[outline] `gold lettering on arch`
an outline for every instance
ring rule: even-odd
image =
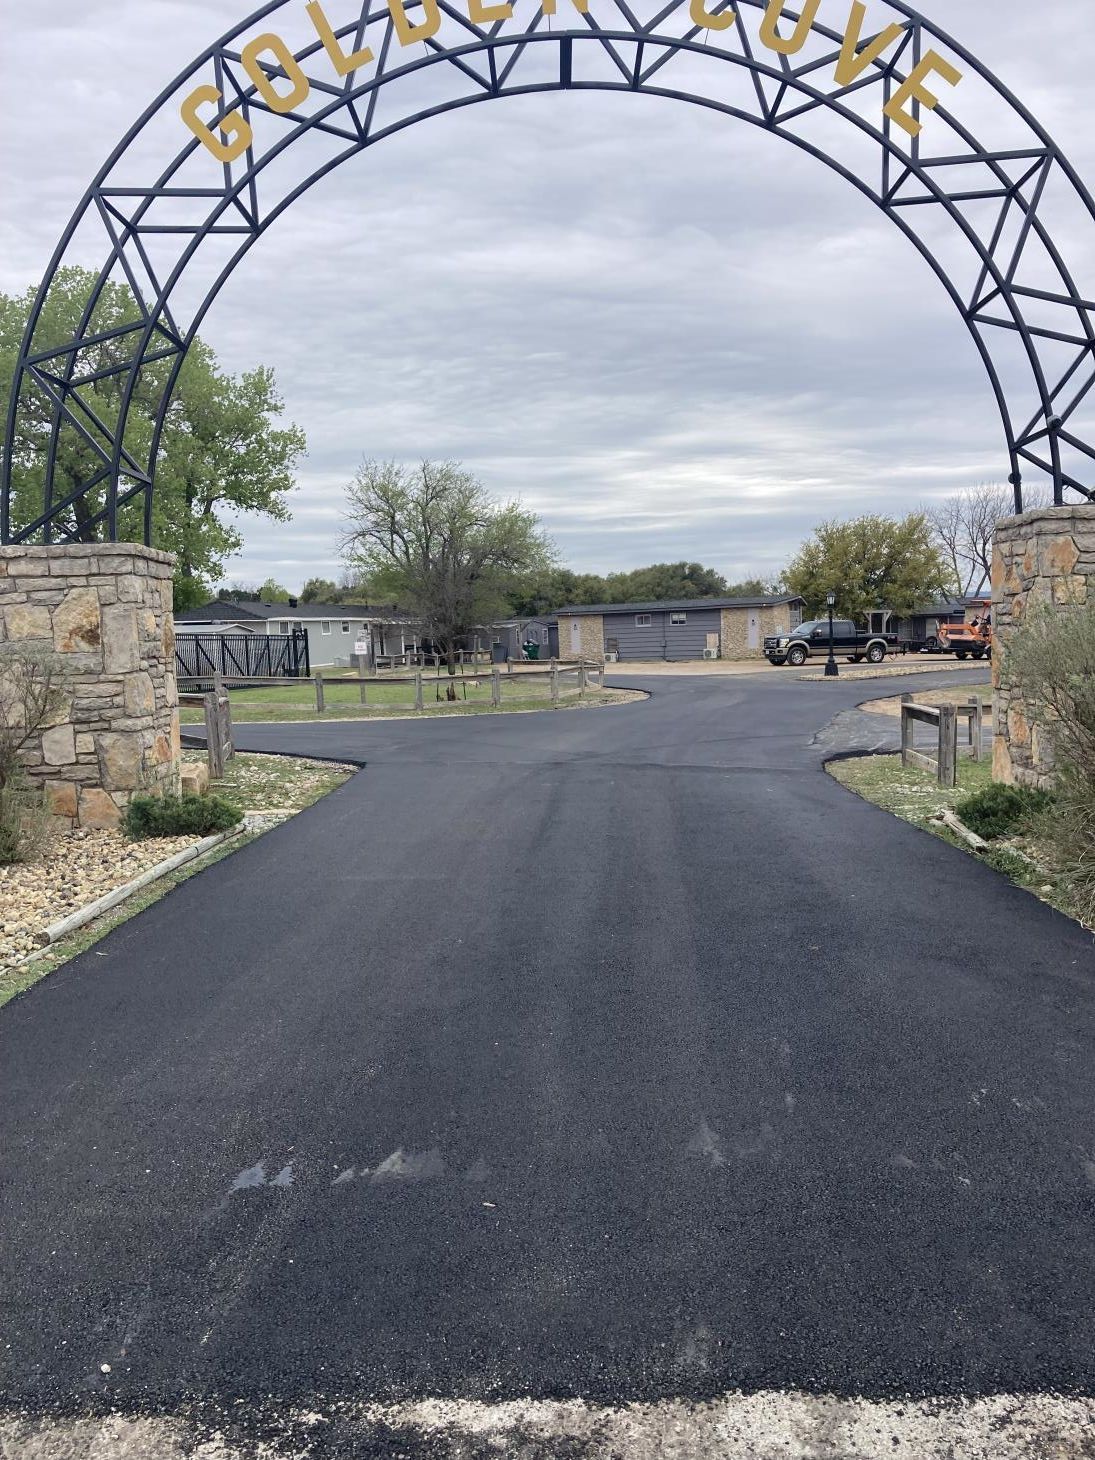
[[[289,113],[302,104],[311,93],[311,83],[283,37],[268,31],[250,41],[241,52],[242,63],[263,101],[276,113]],[[223,93],[211,83],[196,87],[180,104],[180,115],[186,126],[219,163],[231,163],[245,153],[255,140],[252,128],[238,110],[230,112],[214,124],[203,119],[199,109],[209,105],[223,105]],[[933,75],[956,87],[963,73],[937,51],[929,50],[883,108],[885,118],[914,138],[924,129],[916,108],[935,109],[940,100],[927,84]],[[862,37],[867,15],[865,0],[853,0],[834,74],[838,87],[852,86],[906,31],[896,21],[863,43]],[[800,12],[790,35],[779,34],[787,0],[768,0],[760,23],[759,38],[766,47],[786,57],[803,50],[820,8],[821,0],[800,0]],[[442,18],[438,0],[386,0],[397,41],[404,47],[431,39],[440,31]],[[337,76],[346,77],[375,59],[367,44],[352,52],[344,50],[325,12],[323,0],[307,0],[304,9]],[[738,20],[737,9],[728,3],[722,10],[710,9],[718,0],[688,0],[691,23],[712,32],[728,31]],[[512,18],[512,0],[464,0],[469,19],[476,24],[496,23]],[[539,0],[544,16],[556,15],[558,0]],[[569,0],[576,12],[588,15],[589,0]],[[273,82],[283,78],[290,84],[287,92],[279,91]],[[420,7],[421,21],[413,21],[407,10]]]

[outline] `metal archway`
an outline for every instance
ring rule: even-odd
[[[114,150],[65,230],[40,288],[13,379],[3,462],[3,542],[117,540],[120,531],[151,541],[155,463],[166,414],[185,354],[217,292],[245,253],[285,209],[340,163],[409,125],[479,101],[551,90],[638,92],[687,101],[765,128],[833,168],[884,211],[930,265],[971,331],[1001,413],[1017,510],[1021,510],[1023,472],[1051,481],[1057,504],[1068,489],[1091,501],[1095,432],[1082,421],[1095,380],[1095,306],[1081,294],[1055,237],[1095,229],[1095,201],[1054,142],[1017,99],[962,46],[901,2],[878,5],[867,31],[865,6],[853,0],[846,30],[818,19],[821,0],[786,8],[776,0],[515,0],[513,6],[472,0],[271,0],[200,55],[155,101]],[[50,294],[66,264],[96,260],[98,282],[74,336],[46,339]],[[132,318],[105,331],[96,327],[96,306],[109,282],[125,282],[133,301]],[[77,480],[62,480],[57,461],[63,441],[76,442],[90,466]],[[36,497],[17,470],[45,450],[46,465]],[[112,381],[111,412],[105,418],[89,392]],[[842,20],[847,0],[826,0]],[[557,3],[569,12],[558,30]],[[133,431],[135,408],[146,427]]]

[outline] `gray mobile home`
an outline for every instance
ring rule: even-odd
[[[385,608],[362,605],[302,604],[292,599],[287,603],[215,601],[200,608],[175,614],[176,628],[181,632],[286,635],[302,630],[307,636],[311,668],[345,667],[352,664],[358,642],[368,645],[367,654],[375,663],[376,656],[397,655],[417,650],[421,642],[421,629],[414,616],[393,607]]]

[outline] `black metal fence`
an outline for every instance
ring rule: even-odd
[[[308,678],[311,674],[307,633],[301,628],[289,634],[267,635],[252,634],[184,633],[176,635],[175,653],[178,679],[186,681],[211,681],[214,674],[234,678]]]

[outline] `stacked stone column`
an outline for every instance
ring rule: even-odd
[[[51,811],[74,826],[115,827],[132,792],[177,790],[181,763],[172,610],[172,556],[135,544],[76,545],[0,548],[0,636],[6,644],[55,654],[64,680],[64,705],[50,726],[27,747],[23,758],[30,776],[45,787]]]
[[[1008,644],[1036,602],[1048,603],[1064,614],[1086,605],[1095,590],[1095,506],[1071,506],[1037,509],[1000,522],[995,537],[992,582],[994,637],[993,673],[995,693],[994,747],[994,780],[1046,787],[1053,777],[1052,749],[1042,729],[1034,722],[1021,694],[1021,687],[1009,681],[1006,653]]]

